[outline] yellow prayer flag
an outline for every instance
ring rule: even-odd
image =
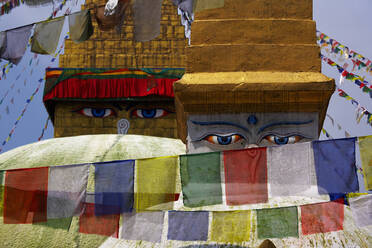
[[[248,210],[248,211],[213,212],[213,216],[211,230],[211,240],[213,241],[227,243],[237,243],[246,241],[250,241],[251,234],[254,231],[252,227],[255,225],[252,225],[253,220],[252,216],[252,212]]]
[[[167,157],[136,160],[136,176],[135,201],[135,207],[138,212],[146,210],[166,210],[171,209],[173,205],[172,202],[176,200],[179,194],[176,191],[176,184],[177,174],[179,170],[178,156],[171,157]],[[170,204],[164,204],[166,203],[172,203]]]
[[[368,136],[364,137],[359,137],[358,140],[360,151],[361,160],[364,178],[365,186],[366,190],[372,190],[372,136]]]

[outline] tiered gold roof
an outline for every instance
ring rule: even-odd
[[[191,46],[186,48],[187,72],[180,81],[175,83],[176,104],[179,133],[185,142],[186,136],[186,122],[188,114],[206,113],[259,112],[319,112],[320,128],[324,119],[329,99],[334,90],[334,81],[321,74],[321,67],[320,50],[316,43],[316,26],[312,18],[312,0],[225,0],[225,7],[197,12],[192,28]]]
[[[177,12],[177,7],[173,4],[171,0],[164,0],[162,6],[161,33],[156,39],[146,42],[136,42],[133,40],[134,30],[131,7],[127,8],[126,13],[125,20],[121,30],[121,35],[114,30],[108,31],[100,31],[96,21],[93,17],[94,32],[93,36],[87,41],[77,44],[70,40],[66,40],[65,47],[65,54],[60,56],[60,67],[72,68],[76,67],[81,68],[184,68],[186,64],[185,61],[185,47],[187,43],[184,33],[184,28],[181,24],[180,18]],[[85,5],[81,9],[91,9],[94,17],[94,8],[105,4],[107,0],[87,0]]]

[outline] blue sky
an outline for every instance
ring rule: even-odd
[[[314,0],[314,19],[317,23],[317,29],[368,58],[372,60],[372,37],[370,15],[372,11],[372,0]],[[29,63],[33,55],[28,51],[19,65],[12,68],[5,79],[0,80],[0,100],[14,82],[15,86],[8,95],[0,106],[0,145],[6,139],[16,120],[21,113],[25,103],[37,86],[39,78],[44,78],[45,67],[58,67],[58,62],[50,63],[52,56],[38,55],[39,62],[37,66],[35,58],[29,67]],[[355,107],[348,101],[334,94],[331,100],[327,113],[338,123],[341,129],[337,125],[333,126],[330,120],[326,119],[324,127],[334,138],[343,138],[346,131],[353,136],[359,136],[372,135],[372,127],[366,124],[365,118],[358,125],[355,119]],[[40,135],[47,118],[47,114],[42,102],[42,88],[29,105],[27,111],[17,126],[14,133],[8,143],[3,148],[3,152],[25,144],[36,142]],[[0,16],[0,31],[43,20],[49,17],[53,10],[52,5],[34,8],[23,5],[12,10],[10,14]],[[348,81],[339,86],[372,113],[372,99],[355,85]],[[66,12],[67,7],[77,12],[84,0],[74,0],[68,2],[59,15]],[[339,83],[339,73],[334,69],[323,63],[323,73],[330,77],[334,77]],[[51,122],[43,138],[53,138],[53,129]],[[63,33],[67,33],[66,21]],[[22,75],[15,83],[16,76]],[[372,83],[372,76],[367,79]],[[14,98],[14,105],[9,101]],[[1,61],[0,68],[5,64]],[[9,114],[5,113],[8,106]]]

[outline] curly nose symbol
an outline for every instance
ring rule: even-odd
[[[127,134],[128,130],[129,130],[130,124],[128,120],[126,119],[121,119],[117,122],[118,134]]]

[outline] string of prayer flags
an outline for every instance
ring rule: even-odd
[[[10,0],[6,2],[0,7],[0,16],[6,14],[7,14],[13,9],[16,7],[21,6],[19,5],[25,1],[23,0]]]
[[[84,164],[86,165],[62,166],[50,167],[48,188],[47,209],[47,215],[48,219],[57,219],[75,216],[79,216],[82,212],[83,203],[85,199],[87,185],[89,172],[89,164]]]
[[[21,224],[43,222],[47,221],[47,200],[48,178],[48,167],[40,167],[42,168],[20,169],[6,171],[5,178],[4,201],[4,211],[3,215],[5,224]]]
[[[187,207],[196,207],[209,205],[222,204],[222,192],[220,170],[220,152],[213,152],[213,153],[182,155],[180,157],[180,166],[183,197],[184,205]]]
[[[359,186],[355,162],[355,144],[356,138],[343,139],[322,141],[314,141],[312,142],[314,153],[315,165],[317,180],[319,194],[345,193],[354,192],[358,192]]]
[[[359,118],[364,115],[367,117],[367,124],[371,125],[372,127],[372,113],[370,112],[365,108],[361,106],[360,105],[355,99],[350,96],[344,91],[341,89],[337,89],[339,93],[339,96],[344,98],[349,101],[358,108],[358,112],[361,111],[362,111],[361,116]]]
[[[61,17],[48,21],[46,21],[36,24],[34,34],[32,40],[31,52],[42,54],[52,54],[56,51],[58,44],[60,36],[64,23],[65,17]]]
[[[239,205],[257,203],[263,203],[268,201],[267,174],[267,157],[266,152],[267,148],[256,148],[252,149],[248,149],[235,151],[227,151],[223,152],[225,173],[226,199],[228,205]]]
[[[94,234],[106,236],[111,236],[118,239],[119,228],[120,214],[116,214],[104,215],[99,216],[95,215],[95,210],[96,206],[92,203],[85,203],[84,210],[83,214],[79,217],[79,232],[87,234]]]
[[[372,190],[372,136],[368,136],[364,137],[360,137],[359,136],[358,141],[360,152],[361,160],[363,172],[365,185],[365,189],[368,190]]]
[[[79,43],[87,40],[90,38],[94,31],[93,24],[92,26],[91,14],[89,10],[84,10],[79,12],[69,15],[68,19],[69,21],[69,33],[70,37],[74,42]]]
[[[355,221],[358,227],[363,227],[372,225],[372,194],[366,194],[368,195],[364,195],[356,197],[349,198],[350,207],[352,212],[353,218]]]
[[[301,206],[301,214],[302,234],[306,235],[318,233],[323,233],[341,230],[343,229],[344,214],[344,210],[343,199],[331,202],[312,204]]]
[[[50,117],[48,116],[44,126],[42,130],[41,134],[38,139],[39,142],[42,138],[43,138],[44,134],[48,127],[48,124],[50,120]]]
[[[207,241],[208,237],[209,217],[209,212],[205,211],[196,211],[192,212],[182,211],[169,211],[168,214],[168,236],[167,236],[169,240],[190,241]]]
[[[150,0],[152,1],[144,0],[136,0],[133,5],[134,27],[134,37],[135,41],[146,42],[144,41],[149,41],[157,37],[160,33],[160,26],[161,14],[162,0]]]
[[[274,197],[279,196],[285,196],[306,195],[312,186],[316,186],[317,185],[316,181],[315,168],[313,160],[311,143],[300,143],[296,144],[292,144],[283,146],[269,147],[269,155],[268,174],[270,185],[270,195]]]
[[[372,71],[372,61],[343,45],[334,39],[331,38],[325,34],[320,32],[321,31],[317,31],[317,38],[318,42],[321,46],[321,47],[329,45],[331,46],[331,52],[335,54],[339,54],[345,58],[352,59],[353,65],[353,72],[355,68],[357,65],[359,70],[363,69],[361,68],[366,68],[367,73],[368,72]]]
[[[6,31],[5,36],[5,42],[0,50],[0,59],[4,59],[9,61],[12,63],[17,65],[20,61],[25,53],[27,45],[31,32],[33,25],[29,25],[23,27]]]
[[[29,105],[32,101],[39,90],[42,84],[43,80],[42,77],[40,80],[39,78],[39,83],[36,89],[33,93],[30,98],[26,100],[26,103],[23,110],[22,110],[21,114],[17,119],[14,124],[13,127],[10,132],[8,136],[3,142],[0,148],[0,152],[1,152],[4,145],[9,141],[12,136],[14,132],[16,127],[20,120],[23,116],[27,109]],[[8,109],[8,106],[7,107]]]
[[[62,10],[65,4],[66,4],[66,0],[63,0],[61,4],[60,4],[55,10],[53,5],[53,9],[54,9],[53,11],[49,17],[48,20],[50,20],[57,15],[58,11]],[[68,14],[69,9],[67,10],[66,11],[65,15]],[[50,0],[44,0],[47,1],[52,1]]]
[[[173,204],[166,206],[163,204],[176,201],[176,195],[180,195],[176,191],[176,185],[177,171],[179,171],[178,160],[178,156],[174,156],[172,157],[168,157],[149,159],[145,159],[137,160],[136,167],[137,190],[135,194],[135,207],[137,211],[148,210],[163,210],[168,208],[172,209]]]
[[[127,213],[123,214],[123,222],[121,236],[120,238],[128,240],[140,240],[157,243],[160,243],[162,235],[164,223],[164,211],[150,211],[152,212],[131,213]]]
[[[125,161],[119,161],[100,163],[95,163],[95,213],[97,216],[113,214],[118,214],[126,212],[131,212],[133,208],[134,194],[134,160],[127,160]]]
[[[338,70],[341,75],[341,80],[346,79],[351,81],[355,84],[361,88],[364,93],[369,93],[371,98],[372,98],[372,85],[362,77],[358,75],[351,73],[346,70],[330,59],[325,56],[321,54],[321,57],[323,61],[327,62],[327,64],[333,67],[337,67]]]
[[[257,210],[257,230],[259,239],[274,238],[294,237],[298,237],[298,214],[297,207],[288,207],[284,208],[262,209]]]
[[[233,243],[248,241],[251,239],[251,233],[253,229],[252,222],[252,211],[231,211],[227,212],[212,212],[211,236],[211,240],[216,242]]]

